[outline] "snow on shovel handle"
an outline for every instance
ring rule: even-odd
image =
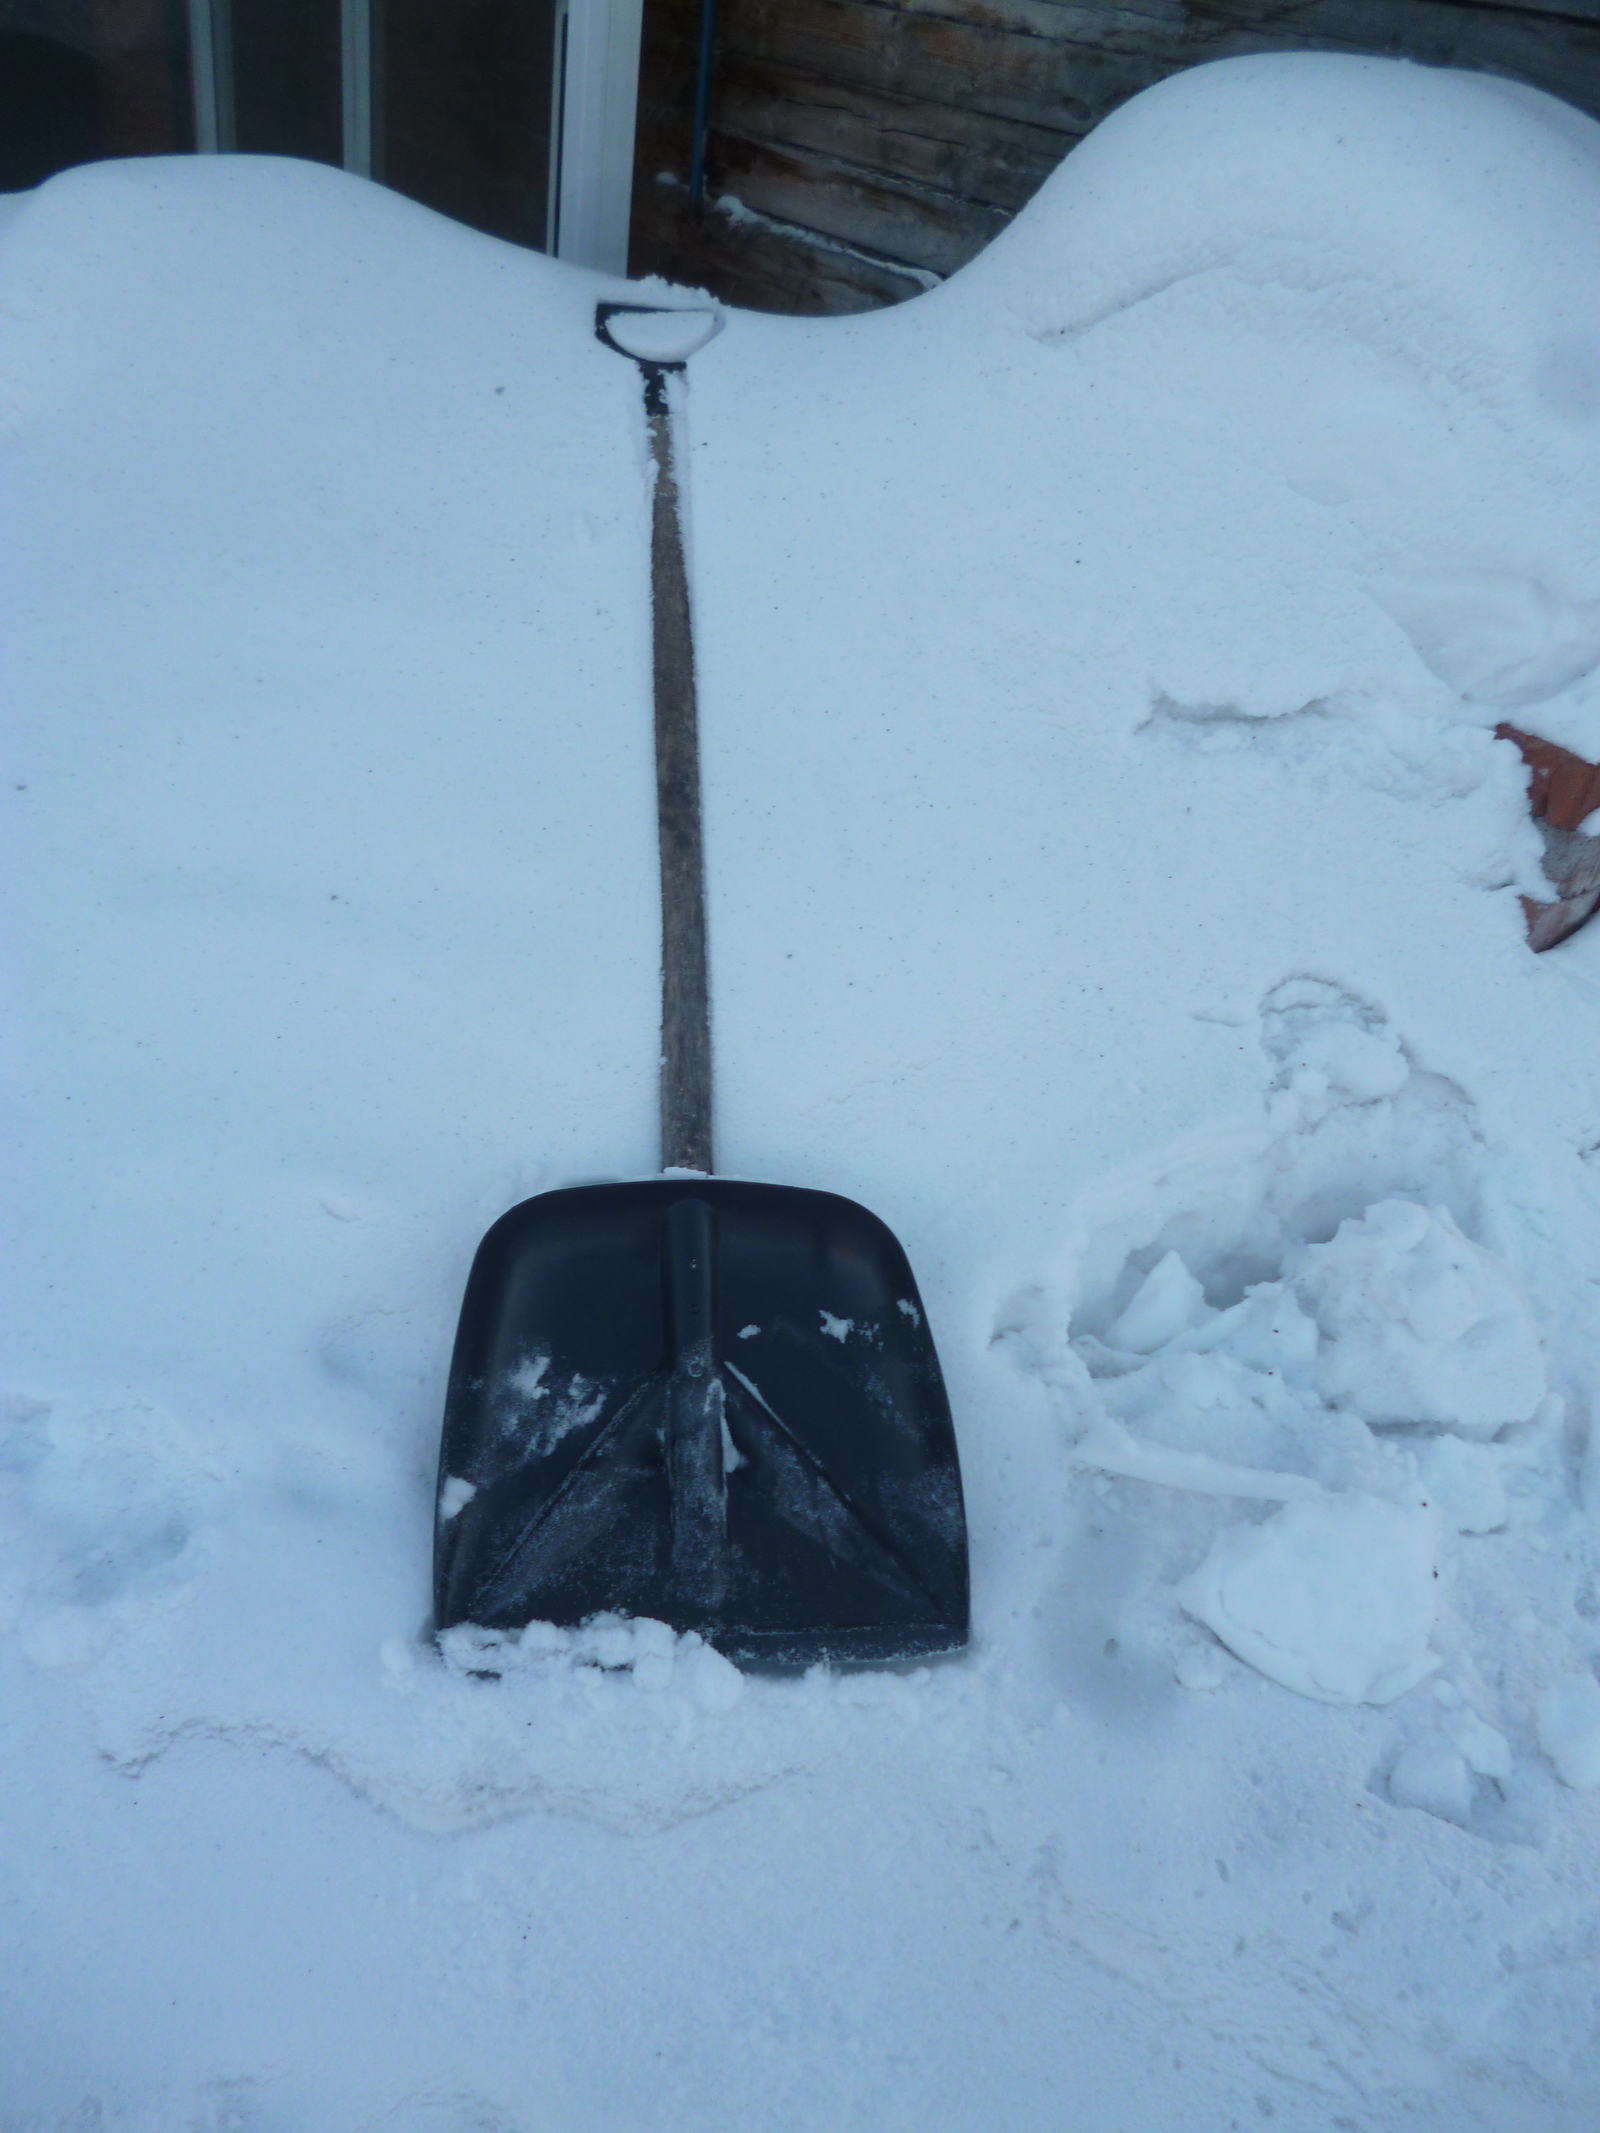
[[[684,371],[688,358],[707,344],[723,327],[721,312],[705,307],[686,308],[642,305],[613,301],[596,305],[595,332],[606,347],[637,362],[644,374],[648,412],[665,412],[664,380],[667,373]]]

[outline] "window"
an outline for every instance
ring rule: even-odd
[[[183,152],[195,146],[189,78],[188,15],[182,0],[0,0],[0,192],[29,188],[68,165],[109,157]]]
[[[25,188],[72,164],[108,157],[198,150],[288,155],[342,165],[487,232],[613,272],[625,272],[642,0],[0,0],[0,189]]]

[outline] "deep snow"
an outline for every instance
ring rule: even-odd
[[[821,323],[730,314],[679,392],[701,682],[720,1158],[726,1171],[847,1191],[905,1241],[951,1382],[973,1534],[974,1645],[962,1660],[911,1672],[757,1680],[650,1624],[502,1641],[498,1682],[425,1636],[432,1481],[446,1358],[468,1259],[487,1221],[529,1191],[653,1169],[656,939],[643,426],[635,371],[592,337],[597,282],[321,168],[239,158],[97,165],[9,205],[0,244],[10,1056],[0,1638],[0,2127],[440,2133],[907,2127],[1590,2129],[1600,2114],[1600,1533],[1599,927],[1534,959],[1516,899],[1541,887],[1523,769],[1499,716],[1600,756],[1600,130],[1533,91],[1379,62],[1299,56],[1199,68],[1137,98],[1086,141],[1005,236],[950,284],[891,312]]]

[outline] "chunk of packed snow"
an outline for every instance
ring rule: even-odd
[[[1258,1524],[1238,1524],[1220,1533],[1202,1565],[1178,1587],[1179,1602],[1239,1657],[1285,1687],[1327,1703],[1389,1703],[1426,1676],[1436,1663],[1427,1648],[1435,1617],[1434,1525],[1425,1510],[1354,1496],[1290,1504]]]
[[[1486,1534],[1504,1525],[1508,1512],[1508,1501],[1497,1447],[1467,1441],[1452,1433],[1436,1437],[1418,1448],[1417,1457],[1422,1481],[1443,1519],[1459,1533]]]
[[[1294,1384],[1309,1386],[1318,1339],[1315,1323],[1302,1309],[1292,1289],[1280,1282],[1257,1284],[1229,1315],[1227,1327],[1217,1325],[1218,1347],[1244,1366],[1262,1373],[1278,1373]]]
[[[1529,1421],[1547,1389],[1544,1356],[1528,1304],[1508,1266],[1462,1234],[1447,1210],[1387,1199],[1368,1208],[1363,1217],[1343,1222],[1331,1243],[1310,1247],[1294,1288],[1315,1316],[1322,1340],[1316,1379],[1324,1398],[1349,1405],[1372,1423],[1426,1423],[1474,1437],[1490,1437],[1504,1425]]]
[[[1154,1265],[1106,1334],[1109,1345],[1147,1355],[1199,1321],[1206,1311],[1203,1288],[1176,1251],[1169,1251]]]
[[[439,1516],[446,1521],[453,1519],[473,1499],[477,1492],[476,1485],[463,1477],[450,1476],[445,1479],[439,1493]]]
[[[1359,1417],[1330,1412],[1276,1370],[1246,1366],[1230,1353],[1179,1352],[1161,1354],[1143,1368],[1103,1382],[1095,1388],[1107,1419],[1127,1426],[1149,1450],[1256,1472],[1259,1478],[1299,1476],[1300,1486],[1245,1493],[1317,1495],[1321,1488],[1367,1488],[1378,1492],[1389,1458]],[[1097,1425],[1079,1445],[1106,1441],[1106,1429]]]
[[[1073,1446],[1074,1461],[1107,1475],[1115,1474],[1196,1494],[1266,1501],[1317,1500],[1323,1493],[1320,1483],[1305,1474],[1219,1459],[1207,1451],[1188,1450],[1137,1438],[1109,1415],[1099,1415]]]
[[[1302,1040],[1294,1069],[1293,1084],[1304,1089],[1313,1080],[1344,1093],[1359,1101],[1372,1101],[1395,1094],[1408,1078],[1410,1067],[1392,1031],[1364,1029],[1343,1021],[1327,1020]]]
[[[1600,1681],[1588,1674],[1571,1676],[1550,1686],[1538,1700],[1536,1715],[1539,1742],[1563,1782],[1574,1789],[1586,1789],[1600,1783]]]
[[[1504,1734],[1467,1709],[1461,1709],[1444,1725],[1444,1730],[1471,1769],[1480,1775],[1499,1781],[1509,1779],[1512,1769],[1512,1756],[1510,1746]]]
[[[1388,1780],[1389,1793],[1398,1805],[1421,1809],[1443,1819],[1464,1823],[1469,1819],[1472,1802],[1472,1775],[1462,1754],[1439,1734],[1433,1734],[1407,1745],[1396,1760]]]

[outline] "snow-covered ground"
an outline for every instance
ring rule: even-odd
[[[4,207],[0,295],[10,1165],[0,1495],[0,2126],[8,2133],[722,2133],[1281,2128],[1588,2133],[1600,2119],[1600,1087],[1600,926],[1535,959],[1517,898],[1541,885],[1523,769],[1498,717],[1600,756],[1600,129],[1511,84],[1365,61],[1293,57],[1209,66],[1151,90],[1096,131],[999,243],[948,285],[890,313],[823,323],[731,314],[680,396],[702,693],[720,1157],[727,1172],[842,1190],[889,1220],[915,1265],[952,1389],[972,1524],[974,1641],[962,1659],[909,1672],[762,1680],[649,1626],[530,1636],[498,1682],[447,1664],[426,1636],[432,1483],[445,1367],[467,1262],[486,1223],[530,1191],[655,1166],[656,930],[644,437],[637,373],[592,337],[598,283],[321,168],[241,158],[99,165]]]

